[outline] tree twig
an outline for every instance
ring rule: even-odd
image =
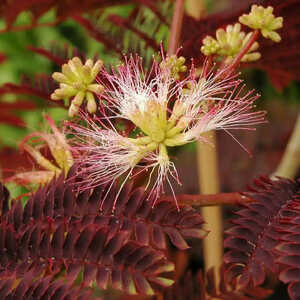
[[[176,195],[177,200],[180,204],[189,205],[197,207],[207,206],[224,205],[236,205],[244,203],[248,203],[254,201],[250,198],[237,192],[232,192],[234,193],[228,193],[206,194],[184,194]],[[166,196],[161,198],[164,200],[172,200],[174,196]]]
[[[175,54],[179,46],[180,34],[181,36],[182,23],[184,12],[184,0],[177,0],[175,4],[171,27],[169,38],[168,47],[168,51],[167,51],[169,55]]]

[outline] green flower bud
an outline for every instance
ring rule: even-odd
[[[263,6],[252,5],[250,13],[242,15],[239,19],[239,22],[253,29],[257,30],[261,30],[262,35],[266,38],[268,38],[276,42],[280,42],[281,38],[279,34],[275,30],[280,29],[283,25],[283,18],[279,17],[275,18],[273,14],[273,7],[270,6],[266,8],[262,7]]]
[[[60,83],[60,88],[55,90],[51,97],[52,100],[60,100],[73,98],[71,105],[69,109],[69,114],[71,117],[77,114],[85,98],[87,102],[87,110],[91,113],[95,113],[97,109],[97,105],[94,97],[92,93],[96,93],[99,94],[103,92],[104,88],[102,85],[95,83],[95,79],[97,75],[103,66],[103,62],[99,59],[94,65],[93,60],[89,59],[83,64],[79,57],[75,57],[67,62],[69,63],[62,65],[62,73],[56,72],[52,74],[53,79]]]
[[[69,109],[69,116],[72,117],[73,117],[78,113],[79,109],[83,102],[85,95],[86,94],[82,91],[79,91],[76,95],[71,103],[71,105]]]
[[[103,65],[103,62],[100,60],[98,60],[94,65],[92,68],[91,73],[92,78],[94,79],[97,75],[101,69]]]
[[[223,57],[227,57],[227,62],[232,60],[242,49],[246,44],[251,36],[252,33],[245,34],[245,32],[241,31],[241,25],[238,23],[226,26],[226,30],[222,29],[218,29],[216,32],[216,40],[208,35],[203,41],[203,45],[200,50],[206,55],[217,54]],[[256,60],[260,58],[260,53],[256,52],[250,53],[258,49],[259,45],[257,42],[254,42],[247,54],[246,53],[240,61],[251,61]]]
[[[206,36],[203,40],[203,46],[201,48],[201,52],[206,56],[212,55],[217,53],[220,48],[220,46],[218,42],[212,37],[210,36]]]
[[[91,68],[93,67],[93,61],[90,59],[88,59],[85,64],[85,66],[89,66],[87,67]]]
[[[77,79],[77,77],[75,73],[74,74],[70,66],[71,65],[66,64],[65,63],[62,67],[62,72],[72,83],[72,81],[76,81]]]
[[[70,84],[71,82],[63,73],[55,72],[52,74],[52,78],[57,81],[67,84]]]
[[[180,78],[179,73],[185,72],[187,69],[188,68],[184,65],[185,61],[185,58],[181,56],[181,57],[178,58],[176,55],[172,55],[164,59],[160,64],[160,68],[163,70],[169,70],[171,74],[171,78],[172,77],[176,80],[178,80]]]
[[[102,85],[96,84],[89,84],[87,88],[88,90],[97,94],[101,94],[103,92],[104,88]]]
[[[86,94],[87,102],[87,108],[88,112],[92,114],[93,113],[95,113],[97,109],[97,105],[94,97],[92,93],[91,92],[87,92]]]

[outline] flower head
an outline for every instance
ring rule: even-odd
[[[127,59],[124,65],[120,66],[110,74],[103,71],[106,83],[102,97],[107,108],[112,112],[108,118],[104,116],[110,125],[105,127],[97,125],[95,121],[85,118],[89,125],[88,128],[71,123],[73,132],[78,139],[75,149],[80,154],[77,161],[81,164],[84,181],[88,184],[106,183],[115,180],[121,175],[127,174],[126,179],[134,175],[132,170],[149,170],[149,185],[151,180],[152,184],[150,195],[156,200],[164,190],[164,184],[168,183],[172,190],[171,177],[179,183],[178,177],[175,166],[168,155],[168,148],[183,145],[202,138],[200,134],[212,130],[250,129],[254,125],[263,122],[265,112],[251,112],[254,101],[259,97],[251,92],[244,91],[244,87],[235,75],[227,76],[225,72],[220,71],[216,74],[212,72],[196,81],[193,74],[180,81],[176,81],[170,68],[161,67],[155,61],[151,70],[147,75],[143,70],[140,59],[131,58]],[[135,125],[140,132],[137,136],[123,136],[115,128],[115,118],[127,119]],[[155,175],[156,179],[150,180]]]
[[[227,60],[231,60],[237,55],[238,55],[247,43],[250,38],[252,34],[251,32],[247,34],[241,30],[241,24],[237,23],[233,25],[228,25],[225,30],[221,28],[216,31],[216,40],[210,36],[207,36],[203,41],[203,45],[200,50],[206,55],[217,54],[224,57],[227,57]],[[257,52],[253,52],[258,49],[259,45],[256,41],[250,48],[247,54],[244,55],[241,61],[245,62],[258,60],[261,55]]]
[[[58,100],[74,98],[73,99],[69,109],[69,115],[72,117],[78,113],[80,107],[86,98],[87,104],[87,109],[89,113],[95,113],[97,109],[97,105],[93,93],[100,94],[103,90],[103,86],[94,82],[97,75],[102,67],[103,63],[100,59],[94,64],[92,60],[88,59],[83,66],[81,59],[77,57],[75,57],[66,64],[62,65],[62,73],[58,72],[53,73],[52,77],[60,83],[60,88],[55,90],[51,97],[52,100]]]
[[[239,19],[239,22],[253,29],[257,29],[261,30],[262,35],[266,38],[268,38],[276,42],[280,42],[281,38],[279,34],[275,31],[279,29],[283,26],[283,17],[275,17],[273,14],[273,7],[269,6],[267,8],[261,7],[263,6],[252,5],[250,13],[242,15]]]

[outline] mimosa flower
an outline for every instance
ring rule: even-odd
[[[102,96],[103,102],[110,111],[112,116],[106,119],[111,127],[102,127],[90,119],[85,119],[88,123],[88,128],[74,124],[70,125],[78,139],[75,149],[80,154],[77,161],[81,166],[84,184],[93,185],[115,181],[120,175],[133,176],[133,170],[141,168],[149,171],[149,182],[152,186],[150,196],[154,198],[154,202],[164,191],[164,185],[166,181],[172,191],[171,177],[179,183],[175,165],[170,160],[168,153],[168,147],[180,146],[202,138],[202,133],[213,130],[252,129],[252,126],[264,121],[265,112],[251,112],[254,101],[259,97],[251,92],[244,92],[244,85],[237,79],[237,75],[225,76],[225,72],[220,71],[216,74],[212,72],[207,76],[202,75],[199,80],[195,79],[193,73],[179,82],[172,76],[171,67],[160,67],[158,63],[154,62],[151,70],[147,75],[143,70],[140,59],[135,59],[131,57],[110,74],[105,71],[102,72],[104,89]],[[124,137],[115,128],[111,118],[121,118],[131,121],[141,133],[136,137]],[[155,173],[156,179],[152,181]]]

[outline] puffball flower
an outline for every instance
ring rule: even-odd
[[[149,171],[149,181],[147,186],[152,186],[148,196],[154,199],[153,204],[164,191],[164,186],[166,182],[173,192],[171,178],[180,183],[174,163],[169,159],[168,148],[187,144],[197,140],[203,140],[202,133],[212,130],[224,130],[228,132],[233,129],[250,129],[255,125],[264,121],[265,112],[252,112],[253,103],[259,97],[251,92],[244,91],[244,86],[236,75],[227,75],[223,72],[203,74],[198,81],[192,73],[182,80],[177,80],[172,74],[172,66],[166,67],[167,64],[158,64],[155,60],[151,69],[147,74],[143,69],[141,59],[130,57],[122,64],[109,73],[103,70],[100,77],[105,79],[100,83],[105,87],[102,95],[103,103],[110,112],[110,117],[103,116],[107,125],[83,115],[88,124],[87,128],[78,124],[70,124],[77,141],[75,149],[80,154],[76,160],[82,168],[83,185],[88,186],[113,182],[122,175],[126,176],[125,181],[131,176],[135,175],[135,171]],[[137,136],[123,136],[116,128],[118,118],[127,120],[133,123],[141,133]]]

